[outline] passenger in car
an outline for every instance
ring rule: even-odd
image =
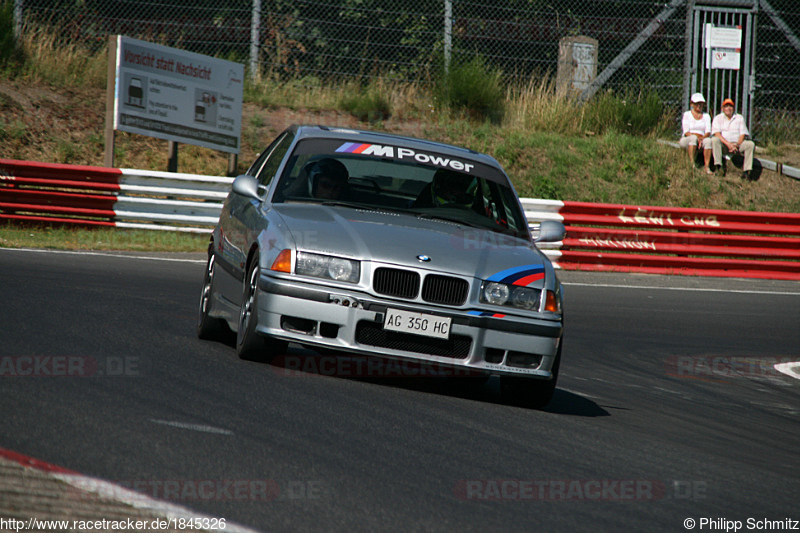
[[[437,207],[442,206],[472,208],[475,201],[474,186],[475,180],[468,175],[447,169],[439,169],[435,173],[430,184],[423,189],[414,203],[414,207]]]

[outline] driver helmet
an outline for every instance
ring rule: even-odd
[[[305,168],[307,176],[309,196],[313,197],[336,198],[344,191],[347,185],[348,177],[348,171],[344,164],[337,160],[332,158],[323,158],[308,164]]]

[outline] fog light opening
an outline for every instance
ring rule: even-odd
[[[486,348],[484,358],[487,363],[498,364],[502,363],[505,353],[504,349],[492,348]]]
[[[319,332],[322,337],[331,338],[336,338],[338,335],[338,330],[340,326],[337,324],[321,322],[319,326]]]
[[[281,327],[287,331],[309,335],[315,335],[317,327],[317,322],[315,321],[298,317],[282,316],[281,321]]]
[[[534,369],[540,366],[543,358],[542,355],[519,352],[509,351],[506,363],[509,366],[521,368],[529,368]]]

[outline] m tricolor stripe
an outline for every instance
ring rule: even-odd
[[[511,268],[497,273],[488,278],[488,281],[497,282],[520,286],[526,286],[535,281],[545,278],[544,265],[525,265],[523,266]]]
[[[337,153],[350,153],[359,154],[363,152],[371,146],[371,144],[353,143],[345,143],[336,150]]]
[[[506,316],[505,314],[489,312],[473,311],[469,311],[468,314],[472,316],[489,317],[498,318],[502,318]]]

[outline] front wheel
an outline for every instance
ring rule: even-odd
[[[237,354],[240,359],[261,362],[269,362],[278,351],[285,350],[288,343],[272,339],[268,339],[257,333],[256,328],[258,324],[258,284],[260,277],[260,267],[256,258],[252,264],[244,280],[243,289],[243,294],[238,325],[236,348]]]
[[[549,404],[555,391],[558,377],[561,355],[561,341],[552,369],[552,379],[545,381],[525,377],[511,376],[500,376],[500,390],[503,401],[512,405],[536,409],[542,409]]]

